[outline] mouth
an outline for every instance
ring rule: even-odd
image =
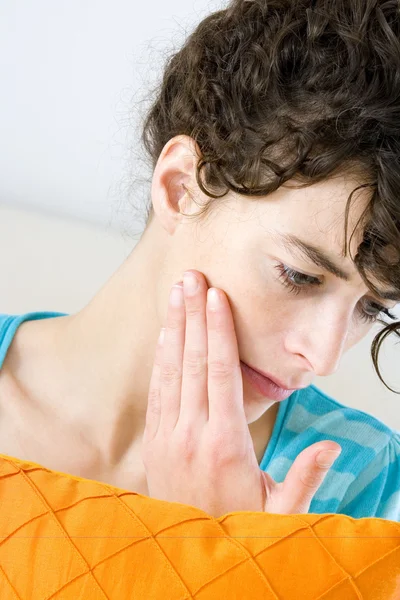
[[[240,360],[242,372],[257,391],[264,396],[278,401],[283,400],[290,396],[295,391],[301,388],[289,388],[285,386],[285,384],[271,375],[265,372],[261,372]]]

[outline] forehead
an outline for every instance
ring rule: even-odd
[[[345,219],[348,200],[353,191],[362,184],[361,180],[348,176],[339,176],[334,179],[326,180],[308,187],[297,189],[293,187],[295,183],[289,182],[281,187],[263,202],[258,203],[262,214],[259,215],[264,222],[268,221],[271,227],[271,216],[274,220],[273,226],[284,232],[294,233],[311,243],[322,246],[337,256],[343,256],[343,252],[345,237]],[[350,238],[362,215],[369,203],[371,196],[371,192],[367,187],[355,191],[351,200],[347,224],[347,236],[348,250]],[[351,253],[354,257],[363,236],[363,228],[359,226],[355,232],[350,245]],[[267,202],[270,197],[272,202]],[[348,256],[345,260],[351,260]]]

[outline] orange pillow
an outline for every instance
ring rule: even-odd
[[[53,471],[33,463],[0,454],[0,600],[117,600],[133,599],[176,600],[259,600],[400,600],[400,523],[374,518],[355,519],[346,515],[328,514],[281,515],[246,511],[228,513],[216,519],[196,507],[154,499],[102,483]]]

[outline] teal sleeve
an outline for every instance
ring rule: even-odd
[[[400,432],[394,431],[387,444],[365,466],[356,479],[348,488],[337,512],[350,515],[356,518],[361,518],[367,515],[374,517],[400,522]]]

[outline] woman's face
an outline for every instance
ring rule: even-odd
[[[359,183],[347,175],[302,189],[281,188],[266,198],[249,198],[230,195],[216,200],[209,216],[201,220],[182,219],[172,235],[165,253],[165,283],[178,282],[186,269],[197,269],[205,275],[208,285],[220,288],[227,294],[233,314],[240,358],[244,362],[277,378],[289,388],[308,386],[316,376],[326,376],[335,372],[344,353],[366,335],[373,323],[367,317],[379,314],[379,305],[392,309],[396,302],[375,297],[363,282],[350,257],[342,258],[345,209],[348,196]],[[250,423],[275,402],[260,395],[244,382],[244,396]],[[349,219],[347,242],[368,200],[365,190],[354,193]],[[314,248],[314,261],[293,242],[295,238]],[[317,264],[317,251],[324,254],[338,273],[331,273],[326,264]],[[350,243],[353,257],[362,237],[357,232]],[[188,209],[186,203],[183,212],[198,212],[198,206]],[[166,312],[160,302],[159,308],[165,317]]]

